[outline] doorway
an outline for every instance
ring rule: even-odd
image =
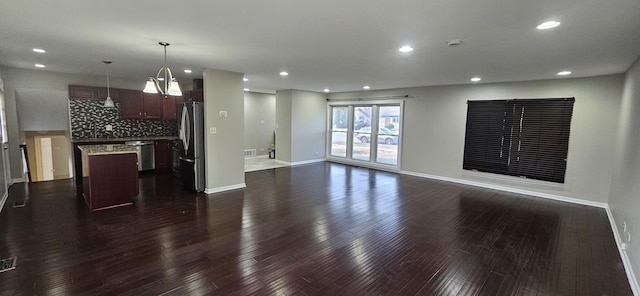
[[[65,131],[46,131],[42,132],[25,132],[25,141],[27,148],[27,155],[29,171],[31,175],[31,182],[46,181],[71,178],[71,168],[70,147],[69,140]]]

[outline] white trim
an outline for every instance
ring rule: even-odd
[[[211,194],[218,193],[226,191],[234,190],[239,189],[246,188],[246,183],[242,183],[238,184],[226,186],[213,188],[206,188],[204,192],[206,194]]]
[[[578,204],[607,209],[608,205],[607,203],[598,202],[575,198],[526,190],[504,186],[485,183],[454,178],[431,175],[407,171],[404,170],[399,172],[403,174],[432,179],[457,183],[461,184],[474,186],[504,191],[513,193],[529,195],[549,199]]]
[[[622,250],[621,245],[622,243],[616,223],[612,213],[608,205],[605,209],[607,214],[614,237],[616,244],[618,250],[623,263],[624,268],[631,288],[634,295],[640,295],[640,286],[638,285],[638,281],[636,277],[631,263],[626,251]]]
[[[402,173],[395,165],[387,165],[365,161],[360,161],[351,159],[334,157],[329,157],[325,160],[332,162],[349,165],[358,167],[362,167],[372,169],[390,172],[397,173]]]
[[[275,162],[286,165],[290,166],[294,166],[308,164],[322,162],[326,161],[326,159],[324,158],[321,158],[317,159],[313,159],[304,161],[294,162],[288,162],[281,160],[276,159]]]
[[[22,178],[15,178],[11,180],[11,185],[12,185],[16,183],[22,183],[26,182],[26,179]]]
[[[8,199],[8,193],[9,192],[5,192],[2,198],[2,200],[0,200],[0,212],[2,212],[2,210],[5,204],[7,199]],[[8,191],[8,189],[6,190]]]

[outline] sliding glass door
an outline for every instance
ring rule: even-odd
[[[401,139],[401,126],[402,102],[359,102],[355,103],[329,103],[330,126],[328,156],[340,159],[363,163],[369,163],[373,165],[393,166],[397,168],[399,164]]]

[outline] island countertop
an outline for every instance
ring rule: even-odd
[[[123,144],[105,144],[101,145],[81,145],[77,148],[84,152],[88,155],[101,155],[116,154],[137,153],[137,147]]]

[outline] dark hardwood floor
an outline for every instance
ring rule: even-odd
[[[0,295],[235,295],[627,295],[632,295],[604,209],[597,208],[330,163],[308,165],[246,173],[247,189],[212,195],[196,194],[183,188],[169,175],[141,175],[140,195],[131,206],[90,213],[82,199],[77,198],[73,180],[13,185],[6,205],[0,214],[0,258],[17,256],[17,269],[0,273]],[[12,208],[13,201],[28,198],[25,208]]]

